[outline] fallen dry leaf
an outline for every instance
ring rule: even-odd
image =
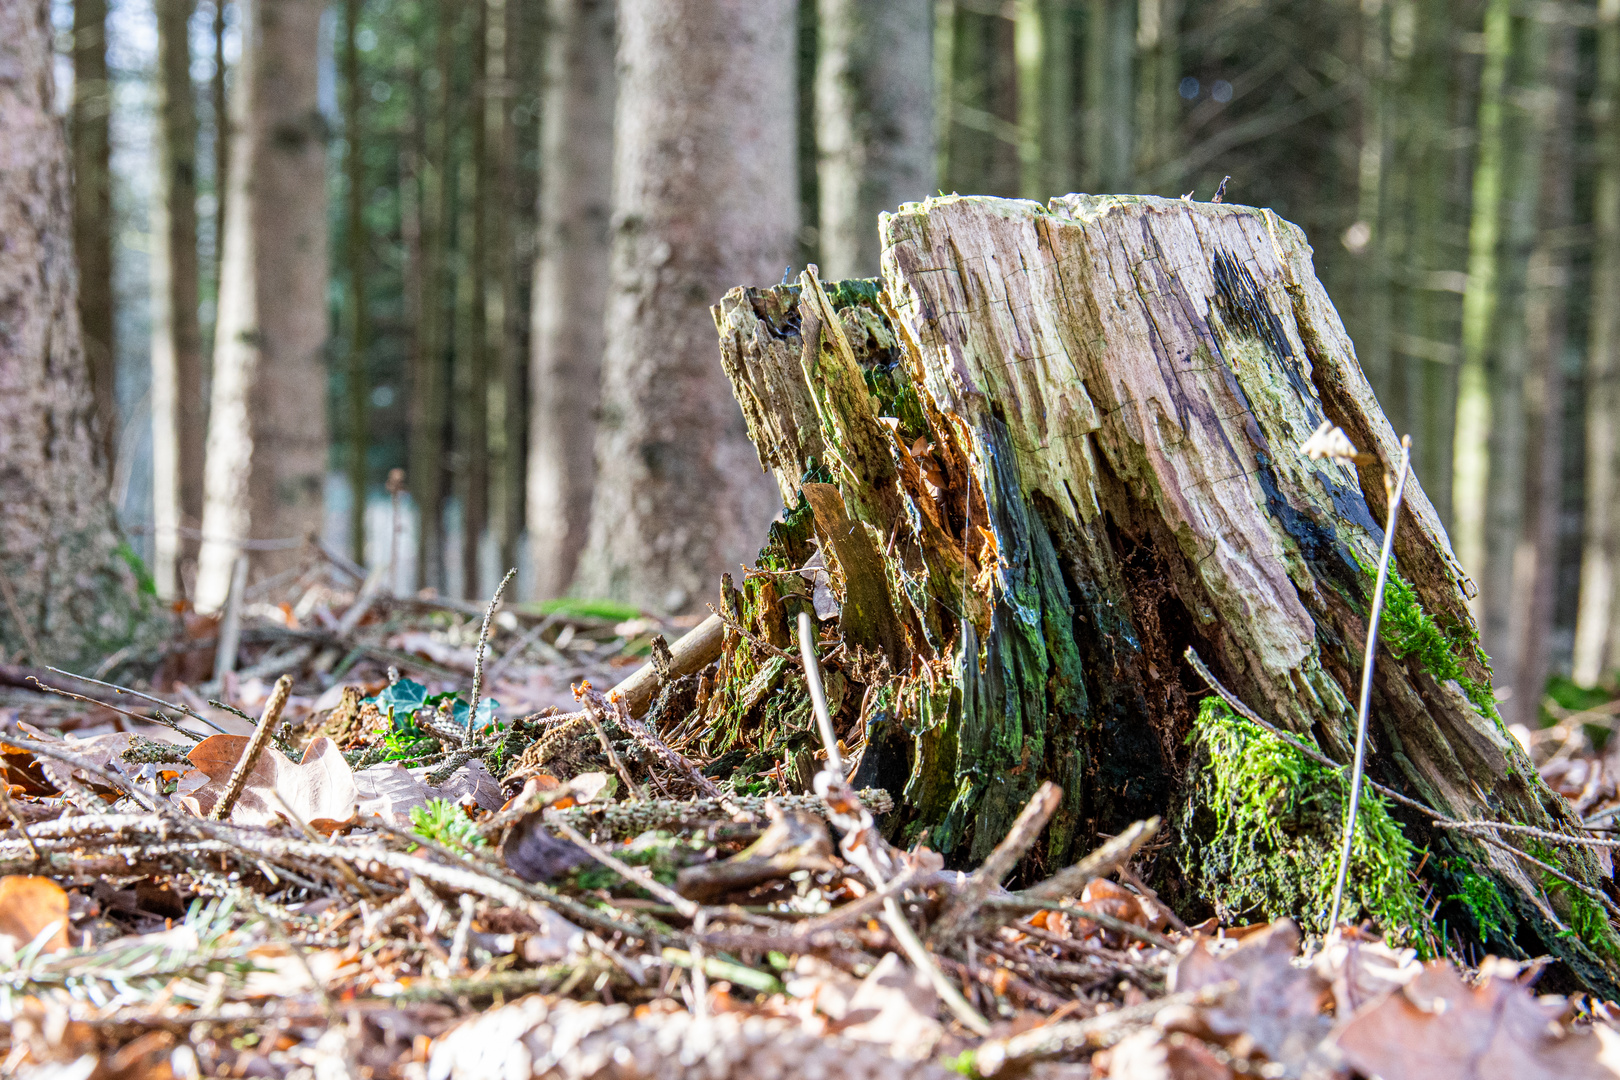
[[[33,876],[0,876],[0,938],[6,938],[14,950],[27,945],[54,924],[56,928],[45,944],[43,952],[61,951],[70,947],[68,934],[70,901],[67,893],[49,878]]]
[[[1233,979],[1239,985],[1218,1004],[1202,1009],[1204,1021],[1214,1035],[1225,1040],[1245,1036],[1271,1060],[1295,1069],[1313,1056],[1332,1025],[1323,1011],[1330,998],[1329,984],[1312,970],[1293,966],[1300,939],[1298,928],[1290,920],[1281,920],[1246,940],[1242,945],[1217,957],[1202,938],[1175,965],[1167,984],[1171,992],[1187,992]]]
[[[1222,1062],[1211,1049],[1196,1039],[1180,1033],[1166,1033],[1151,1027],[1128,1035],[1113,1047],[1096,1055],[1092,1063],[1098,1075],[1115,1080],[1229,1080],[1233,1075],[1231,1068]]]
[[[946,1032],[938,1017],[938,997],[926,976],[906,966],[897,953],[886,954],[860,984],[849,1001],[840,1024],[833,1029],[839,1034],[858,1042],[882,1044],[894,1057],[917,1061],[929,1058]]]
[[[328,833],[355,819],[359,794],[352,770],[333,741],[323,737],[312,741],[297,764],[273,746],[266,747],[248,777],[246,786],[231,811],[230,821],[239,825],[265,825],[286,819],[289,811],[318,832]],[[248,736],[213,735],[195,746],[187,756],[193,765],[207,776],[208,782],[181,802],[199,816],[207,815],[222,795],[234,768],[248,744]]]
[[[500,784],[481,761],[475,758],[467,762],[459,768],[442,784],[435,788],[428,788],[431,797],[442,798],[459,805],[472,801],[482,810],[498,811],[505,802],[505,796]],[[412,775],[425,782],[428,776],[435,771],[435,767],[425,767],[412,770]]]
[[[1571,1031],[1554,1021],[1564,1010],[1564,1003],[1542,1003],[1512,979],[1486,974],[1477,986],[1468,986],[1448,961],[1435,961],[1402,988],[1341,1023],[1333,1040],[1347,1065],[1385,1080],[1611,1080],[1620,1075],[1620,1034],[1602,1024],[1587,1032]]]
[[[354,778],[357,792],[359,817],[363,821],[377,815],[393,825],[410,826],[410,809],[425,805],[433,796],[432,790],[401,765],[395,762],[374,765],[355,773]]]

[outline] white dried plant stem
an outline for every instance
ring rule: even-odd
[[[1397,479],[1390,495],[1386,527],[1370,614],[1359,701],[1356,744],[1351,777],[1349,801],[1328,929],[1330,933],[1337,929],[1352,849],[1365,761],[1365,752],[1378,632],[1399,512],[1410,463],[1410,436],[1403,438]]]

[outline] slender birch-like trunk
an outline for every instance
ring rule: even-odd
[[[1586,437],[1585,510],[1580,589],[1572,672],[1575,682],[1590,687],[1620,666],[1620,604],[1616,603],[1616,581],[1620,568],[1620,417],[1620,305],[1614,301],[1620,294],[1620,0],[1599,0],[1597,41],[1598,80],[1592,103],[1597,157],[1594,179],[1594,247],[1585,393]]]
[[[110,475],[116,461],[118,440],[116,381],[115,306],[112,251],[113,219],[110,159],[110,118],[112,98],[106,55],[107,0],[73,0],[73,95],[69,128],[72,146],[75,252],[79,270],[79,303],[83,348],[95,407],[99,462]]]
[[[815,93],[820,205],[820,258],[828,273],[840,277],[875,277],[879,260],[878,214],[924,198],[936,189],[932,76],[932,0],[820,0]]]
[[[235,109],[205,474],[205,499],[196,602],[199,610],[218,610],[228,595],[234,563],[246,539],[295,539],[320,529],[327,452],[325,339],[327,278],[325,132],[316,92],[321,4],[316,0],[240,0],[243,46],[233,101]],[[297,558],[291,548],[253,553],[258,573],[276,572]]]
[[[595,470],[594,451],[605,329],[604,306],[609,280],[615,85],[614,61],[614,4],[609,0],[550,0],[542,119],[543,161],[539,205],[539,239],[532,294],[531,405],[526,512],[535,595],[546,599],[564,594],[572,582],[587,535]]]
[[[1453,543],[1460,562],[1476,584],[1484,577],[1486,556],[1486,505],[1489,458],[1487,442],[1494,417],[1487,363],[1496,321],[1503,179],[1503,118],[1505,82],[1512,43],[1512,5],[1510,0],[1489,0],[1484,19],[1484,57],[1479,93],[1469,232],[1469,250],[1462,330],[1462,363],[1459,375],[1453,455]]]
[[[155,154],[157,165],[151,211],[151,394],[154,540],[154,578],[160,596],[168,600],[182,595],[181,562],[185,552],[196,548],[181,537],[181,526],[197,528],[202,517],[205,417],[203,395],[196,201],[196,127],[188,31],[195,0],[157,0],[158,45],[158,143]]]
[[[794,77],[795,8],[791,0],[625,0],[620,7],[614,170],[614,247],[603,370],[603,407],[597,442],[599,473],[578,587],[582,592],[615,597],[666,611],[690,610],[712,595],[722,573],[734,572],[756,549],[763,528],[780,506],[774,484],[759,472],[759,462],[715,354],[710,306],[736,281],[775,282],[794,255],[797,224]]]

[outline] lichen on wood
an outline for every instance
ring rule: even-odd
[[[1347,762],[1374,564],[1383,538],[1384,476],[1400,452],[1297,229],[1266,210],[1141,197],[1068,196],[1048,204],[951,195],[885,215],[882,279],[823,285],[812,268],[794,284],[732,291],[715,310],[723,360],[761,459],[791,509],[731,601],[738,623],[706,707],[709,729],[787,759],[813,741],[808,714],[768,706],[772,695],[803,700],[799,671],[784,664],[763,696],[746,696],[768,660],[755,641],[786,646],[790,619],[814,606],[818,579],[842,606],[823,626],[823,651],[846,687],[834,722],[858,761],[858,780],[903,792],[886,827],[964,862],[982,860],[1044,779],[1065,789],[1030,872],[1062,864],[1096,835],[1173,807],[1202,781],[1189,739],[1204,689],[1180,659],[1189,644],[1259,714]],[[1428,498],[1414,485],[1394,543],[1401,584],[1392,592],[1390,636],[1375,671],[1370,775],[1455,818],[1512,821],[1579,835],[1580,824],[1499,725],[1467,601],[1471,590]],[[1470,873],[1504,896],[1523,948],[1552,951],[1591,986],[1612,986],[1610,961],[1582,941],[1604,942],[1568,893],[1549,890],[1510,853],[1402,820],[1397,831],[1431,853],[1425,877],[1454,898]],[[1368,463],[1311,460],[1297,448],[1325,420],[1344,428]],[[1575,848],[1562,865],[1587,884],[1602,877],[1592,854]],[[1173,886],[1196,902],[1213,891],[1194,874]]]

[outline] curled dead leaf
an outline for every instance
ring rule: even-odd
[[[266,825],[286,819],[289,811],[318,832],[329,833],[355,820],[360,795],[352,770],[333,741],[323,737],[312,741],[297,764],[273,746],[266,747],[249,776],[242,794],[232,808],[229,821],[237,824]],[[193,747],[187,758],[208,780],[180,802],[200,817],[206,815],[222,795],[234,767],[248,745],[248,736],[214,735]],[[182,777],[182,783],[195,783],[195,777]]]

